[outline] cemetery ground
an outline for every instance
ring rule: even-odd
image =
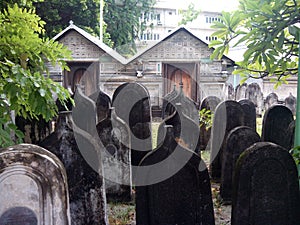
[[[129,203],[121,203],[109,202],[107,206],[107,212],[109,224],[114,225],[135,225],[135,205],[133,201]],[[231,205],[227,205],[222,203],[219,193],[220,191],[220,183],[215,182],[211,181],[211,185],[213,202],[214,207],[215,225],[230,225],[231,215]],[[153,145],[156,146],[157,134],[157,130],[160,122],[154,122],[152,125],[152,131]],[[209,151],[201,151],[201,156],[208,166],[209,158]],[[257,131],[261,136],[262,118],[257,118]]]
[[[107,207],[109,223],[111,225],[135,225],[135,206],[134,201],[129,203],[116,203],[110,202]],[[223,204],[219,196],[220,184],[215,182],[211,182],[212,195],[213,199],[215,219],[215,225],[229,225],[231,217],[231,206]],[[202,151],[201,155],[206,164],[209,160],[209,152],[205,151]]]

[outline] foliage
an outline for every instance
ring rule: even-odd
[[[44,22],[36,15],[34,10],[30,9],[20,9],[16,3],[13,7],[9,7],[0,14],[0,94],[0,146],[7,146],[13,144],[13,140],[11,140],[11,132],[14,131],[17,136],[19,142],[22,137],[21,132],[16,130],[16,126],[13,123],[12,112],[25,118],[38,118],[39,115],[46,120],[50,120],[57,112],[57,107],[51,93],[55,93],[62,102],[67,100],[70,97],[68,92],[61,86],[52,81],[50,78],[43,75],[47,72],[46,62],[50,62],[54,65],[57,64],[66,69],[68,68],[62,59],[70,57],[70,53],[63,45],[48,38],[43,38],[39,37],[44,33]]]
[[[82,28],[91,33],[99,36],[99,0],[70,0],[66,1],[56,0],[51,0],[47,1],[41,1],[34,4],[37,14],[46,22],[47,26],[45,27],[47,36],[49,37],[53,37],[60,32],[69,25],[69,21],[73,21],[77,25]]]
[[[131,54],[135,52],[135,48],[134,41],[138,36],[145,28],[146,21],[140,21],[140,17],[142,13],[149,13],[151,8],[154,4],[156,0],[138,0],[140,1],[132,0],[105,0],[104,11],[104,20],[107,25],[107,29],[106,32],[110,34],[111,39],[114,44],[114,47],[120,47],[119,49],[120,53],[125,54]]]
[[[299,185],[300,183],[300,176],[299,178],[300,171],[300,146],[298,146],[294,147],[294,148],[290,150],[290,152],[292,155],[294,159],[297,166],[298,175]]]
[[[240,45],[245,45],[247,50],[244,53],[242,61],[237,63],[240,68],[233,73],[244,75],[243,83],[248,77],[261,78],[268,76],[274,76],[273,81],[277,81],[276,86],[285,82],[288,77],[297,73],[297,67],[299,39],[299,29],[296,24],[300,22],[300,0],[240,0],[240,4],[239,9],[231,13],[227,12],[223,12],[221,17],[222,22],[215,21],[212,27],[218,29],[213,35],[218,37],[218,40],[211,41],[210,46],[215,48],[211,58],[221,58],[222,55],[228,53],[229,48]]]
[[[213,113],[209,110],[205,108],[203,108],[203,109],[199,111],[199,115],[200,127],[204,126],[207,131],[210,127],[211,128],[213,120]]]
[[[190,3],[188,6],[188,8],[185,12],[184,10],[179,10],[179,13],[182,14],[182,18],[178,25],[185,25],[189,22],[191,22],[196,19],[199,15],[201,11],[200,10],[196,10],[195,7],[194,3]]]

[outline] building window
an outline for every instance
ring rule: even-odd
[[[215,36],[206,36],[205,40],[206,39],[208,41],[218,40],[217,39],[217,37]]]
[[[216,21],[221,22],[222,20],[218,17],[214,17],[206,16],[205,18],[205,22],[208,23],[212,23]]]

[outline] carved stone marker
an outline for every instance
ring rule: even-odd
[[[163,120],[159,126],[158,130],[157,141],[157,146],[160,146],[163,142],[166,136],[164,125],[169,125],[173,126],[174,136],[176,140],[181,142],[182,146],[183,145],[190,150],[196,152],[196,153],[200,153],[200,143],[199,136],[200,134],[199,125],[197,124],[190,118],[183,113],[184,110],[181,104],[182,103],[177,103],[174,108],[175,112],[171,115]]]
[[[290,92],[290,95],[286,98],[285,99],[284,103],[286,107],[288,107],[292,112],[294,116],[296,113],[296,105],[297,101],[296,97],[294,97]]]
[[[266,142],[261,142],[251,146],[241,155],[237,163],[234,179],[234,188],[231,223],[233,225],[246,225],[250,224],[261,225],[292,225],[299,224],[300,218],[300,203],[298,177],[296,166],[294,160],[287,150],[275,144]]]
[[[255,106],[253,102],[247,99],[243,99],[239,101],[245,113],[245,118],[244,125],[249,127],[256,131],[256,111]]]
[[[288,130],[290,123],[294,120],[292,112],[286,106],[280,105],[273,105],[265,112],[263,120],[262,131],[262,141],[266,141],[275,143],[282,146],[283,147],[288,149],[290,145],[289,140],[286,139],[286,134]]]
[[[218,97],[214,96],[209,96],[205,98],[204,98],[201,103],[200,110],[207,109],[205,110],[210,110],[211,114],[213,114],[217,106],[221,101]],[[208,128],[208,130],[205,126],[201,126],[200,129],[200,149],[202,150],[209,149],[210,147],[210,143],[209,143],[211,136],[211,128]]]
[[[131,190],[132,186],[131,170],[130,137],[130,133],[129,128],[124,121],[117,117],[114,108],[110,108],[106,118],[101,121],[97,124],[97,129],[98,133],[101,143],[102,151],[106,151],[108,155],[103,163],[105,178],[106,178],[105,183],[106,195],[108,200],[116,202],[117,201],[126,202],[132,200]]]
[[[260,85],[256,83],[252,83],[250,84],[249,84],[246,90],[246,99],[248,99],[252,102],[254,103],[256,110],[256,114],[260,116],[261,116],[264,108],[264,103],[263,94],[261,90]]]
[[[117,116],[119,117],[129,126],[131,135],[130,134],[131,142],[131,161],[132,165],[137,166],[142,158],[150,151],[152,151],[151,119],[151,115],[150,98],[148,90],[141,84],[137,83],[124,83],[118,87],[115,91],[113,95],[112,101],[112,105],[115,109]]]
[[[214,115],[212,129],[211,154],[210,152],[210,173],[212,178],[218,181],[221,177],[222,155],[223,150],[225,146],[225,142],[228,134],[233,128],[244,125],[244,111],[242,107],[238,102],[232,100],[228,100],[219,104],[216,109]]]
[[[160,164],[161,167],[156,171],[154,167],[150,167],[148,174],[143,178],[149,180],[158,178],[169,172],[175,171],[173,175],[167,179],[145,186],[140,186],[136,188],[136,215],[137,225],[160,225],[173,224],[182,225],[186,224],[197,225],[203,224],[210,225],[214,225],[214,218],[212,200],[210,182],[208,172],[204,164],[198,155],[191,151],[183,147],[176,142],[173,134],[173,130],[171,126],[166,126],[166,138],[161,146],[146,156],[141,163],[141,166],[148,166]]]
[[[225,203],[230,203],[232,198],[232,176],[235,166],[237,160],[241,153],[253,144],[260,141],[260,137],[254,130],[249,127],[245,126],[241,126],[235,128],[231,130],[227,137],[225,147],[223,150],[222,167],[221,180],[220,191],[220,195],[222,199]]]
[[[269,93],[271,94],[267,95],[265,102],[265,110],[266,110],[272,106],[273,105],[279,104],[278,103],[278,95],[275,93]]]
[[[238,101],[242,99],[245,99],[246,97],[247,83],[242,83],[244,84],[238,84],[235,89],[235,100]]]
[[[56,156],[44,149],[35,145],[29,144],[22,144],[0,150],[0,225],[71,225],[69,211],[68,193],[66,172],[62,164]]]
[[[81,93],[81,89],[77,87],[77,92],[75,96],[75,106],[72,112],[60,112],[58,120],[56,130],[41,143],[42,146],[48,149],[60,158],[66,169],[68,179],[70,198],[70,209],[72,225],[90,224],[89,225],[107,224],[106,211],[106,199],[104,187],[104,183],[101,158],[100,149],[95,142],[95,134],[98,138],[96,127],[96,108],[92,101]]]

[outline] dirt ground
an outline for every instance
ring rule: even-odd
[[[109,203],[108,206],[108,214],[109,224],[112,225],[136,225],[135,218],[135,207],[134,203],[122,204],[113,203]],[[212,194],[214,207],[215,221],[215,225],[230,225],[231,211],[231,205],[223,205],[219,200],[219,184],[215,183],[211,183],[212,190]]]

